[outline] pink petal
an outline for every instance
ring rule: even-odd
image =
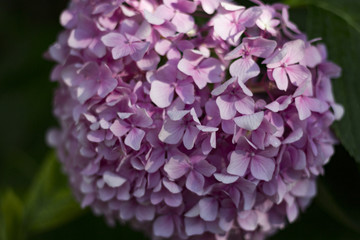
[[[255,104],[253,99],[245,96],[241,99],[236,101],[235,104],[235,108],[239,113],[244,114],[253,114],[254,112]]]
[[[268,158],[266,158],[260,155],[256,155],[252,158],[251,163],[251,174],[256,178],[260,180],[268,181],[271,180],[272,177],[275,169],[275,164],[273,160]]]
[[[235,104],[233,100],[228,96],[224,95],[226,96],[221,96],[217,97],[216,102],[217,105],[220,111],[220,115],[221,119],[228,120],[229,120],[233,119],[236,114]]]
[[[155,47],[154,47],[156,52],[160,55],[163,56],[168,52],[172,44],[171,41],[170,41],[166,39],[160,39],[160,40],[156,42]]]
[[[286,57],[284,58],[284,62],[288,64],[288,65],[297,63],[301,61],[304,57],[305,51],[305,44],[303,40],[299,39],[284,43],[283,49],[286,53]]]
[[[216,9],[218,8],[220,1],[221,0],[201,0],[201,4],[204,11],[208,14],[213,14],[215,10]]]
[[[156,25],[160,25],[164,23],[165,21],[164,19],[154,14],[153,14],[146,10],[144,10],[143,15],[146,21],[147,21],[151,24]]]
[[[256,229],[258,222],[258,217],[255,211],[249,210],[247,211],[241,211],[238,215],[238,219],[237,217],[238,222],[242,229],[246,230],[247,231],[253,231]]]
[[[229,70],[232,77],[238,77],[238,81],[245,82],[249,79],[258,76],[260,72],[260,68],[259,67],[254,60],[250,57],[245,57],[247,58],[242,58],[237,60],[233,63],[230,66]]]
[[[307,97],[303,97],[304,100],[306,105],[310,110],[314,112],[323,113],[329,109],[329,105],[324,101],[314,98]]]
[[[177,32],[182,33],[186,33],[193,29],[194,27],[195,22],[192,16],[180,12],[176,12],[171,22],[175,25]]]
[[[228,167],[227,166],[227,171],[230,175],[231,174],[238,176],[244,176],[248,168],[249,162],[250,162],[250,158],[246,156],[244,152],[240,151],[233,151],[231,154],[230,159],[230,163]]]
[[[143,58],[136,62],[137,66],[142,70],[144,71],[148,71],[155,70],[157,67],[160,61],[160,58],[158,54],[154,51],[149,51],[151,52],[146,53]]]
[[[143,130],[137,128],[133,128],[128,134],[125,139],[125,141],[124,143],[128,146],[137,151],[138,150],[140,149],[141,144],[143,137],[144,139],[145,133]]]
[[[207,58],[200,63],[198,67],[204,72],[206,72],[208,80],[208,82],[214,83],[221,82],[222,78],[221,77],[223,72],[221,62],[218,60],[214,58]]]
[[[298,111],[299,115],[299,119],[302,120],[303,120],[311,116],[311,112],[306,103],[304,102],[303,97],[298,97],[296,98],[295,99],[295,105]]]
[[[305,50],[305,55],[301,62],[301,64],[307,66],[311,68],[315,68],[314,67],[322,62],[322,57],[320,53],[320,52],[317,47],[313,46],[308,46]]]
[[[286,74],[286,70],[282,67],[278,67],[280,68],[275,68],[272,75],[276,83],[277,87],[281,90],[282,90],[286,91],[288,87],[288,78]]]
[[[304,66],[297,64],[295,65],[288,66],[284,69],[286,69],[286,73],[287,73],[292,84],[296,86],[301,86],[299,85],[310,78],[311,80],[311,74],[309,70]]]
[[[270,40],[260,37],[254,39],[250,38],[246,38],[243,40],[243,44],[246,45],[250,52],[250,55],[259,57],[264,58],[266,58],[270,56],[274,51],[277,45],[277,42],[272,40]]]
[[[105,46],[111,47],[115,47],[119,45],[123,45],[126,40],[124,36],[122,34],[118,33],[116,33],[112,32],[102,37],[101,40],[103,42]]]
[[[165,108],[171,105],[174,95],[174,86],[168,83],[156,80],[154,80],[151,84],[150,95],[151,101],[157,105],[157,106],[161,108]]]

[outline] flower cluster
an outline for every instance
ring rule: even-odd
[[[300,211],[307,206],[316,193],[316,177],[323,173],[323,167],[332,155],[335,139],[330,130],[330,125],[343,114],[343,108],[334,101],[330,79],[340,75],[340,68],[328,61],[325,46],[307,38],[289,19],[287,6],[280,4],[268,5],[256,0],[254,6],[246,8],[228,1],[214,0],[72,0],[68,9],[61,14],[61,24],[65,29],[48,51],[48,57],[58,62],[50,77],[59,84],[55,97],[54,113],[60,122],[60,128],[49,132],[48,140],[56,149],[75,194],[83,207],[90,206],[95,214],[105,216],[109,223],[128,222],[150,234],[153,238],[190,239],[262,239],[296,219]]]

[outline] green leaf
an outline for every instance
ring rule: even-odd
[[[319,206],[332,217],[337,221],[352,230],[358,234],[360,234],[360,224],[353,219],[350,219],[350,218],[345,212],[338,204],[329,192],[326,187],[320,179],[317,184],[318,186],[318,194],[315,200],[316,200],[317,205]]]
[[[66,177],[60,172],[60,165],[55,158],[53,152],[44,162],[29,191],[25,205],[25,212],[24,221],[30,232],[35,233],[52,229],[73,219],[81,214],[82,212],[78,204],[74,199],[68,186]]]
[[[360,82],[358,79],[359,74],[360,50],[360,13],[360,1],[356,0],[344,0],[340,1],[336,0],[288,0],[287,3],[293,6],[306,6],[308,10],[307,25],[307,33],[310,38],[321,37],[327,46],[329,53],[329,58],[341,66],[343,70],[342,77],[333,81],[333,87],[336,100],[344,106],[345,110],[345,114],[342,120],[334,124],[334,128],[338,137],[352,156],[360,163],[360,148],[358,147],[360,140],[360,127],[358,126],[360,117]]]
[[[1,204],[0,227],[0,238],[6,240],[18,240],[23,239],[22,223],[23,211],[23,204],[19,197],[11,190],[8,190],[4,195],[1,200]]]

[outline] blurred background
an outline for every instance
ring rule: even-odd
[[[0,185],[0,239],[8,240],[77,239],[148,239],[144,236],[126,226],[108,227],[102,217],[95,216],[88,210],[81,210],[73,198],[53,152],[45,143],[46,130],[57,125],[52,115],[52,97],[56,84],[49,81],[49,74],[54,64],[45,60],[42,55],[54,41],[61,28],[58,20],[61,12],[67,5],[68,0],[0,0]],[[336,153],[325,168],[326,174],[318,180],[318,194],[311,206],[297,221],[271,238],[272,240],[291,239],[360,239],[360,175],[358,163],[360,159],[360,137],[358,123],[360,116],[360,83],[357,79],[358,65],[360,61],[360,17],[357,13],[360,9],[359,0],[345,0],[340,2],[332,0],[291,0],[286,2],[293,6],[290,12],[291,19],[312,38],[322,36],[330,51],[330,59],[343,67],[343,77],[334,81],[337,100],[345,106],[346,114],[343,120],[335,125],[334,129],[341,142],[336,148]],[[246,4],[246,0],[241,0],[239,4]],[[275,1],[263,1],[269,3]]]

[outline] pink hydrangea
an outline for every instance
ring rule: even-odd
[[[178,239],[263,239],[294,220],[309,204],[316,193],[316,178],[324,172],[323,166],[328,162],[333,153],[336,140],[330,130],[330,124],[342,117],[344,110],[333,98],[330,79],[340,75],[340,68],[327,60],[326,47],[315,40],[308,40],[289,19],[288,7],[282,4],[268,5],[256,0],[256,5],[246,8],[228,1],[212,0],[73,0],[61,16],[61,23],[65,29],[59,36],[58,41],[49,48],[48,56],[57,63],[51,75],[52,80],[58,82],[53,111],[61,126],[49,132],[49,141],[56,149],[75,195],[83,207],[90,207],[96,215],[104,215],[109,223],[130,222],[134,228],[141,229],[155,239],[163,238]]]

